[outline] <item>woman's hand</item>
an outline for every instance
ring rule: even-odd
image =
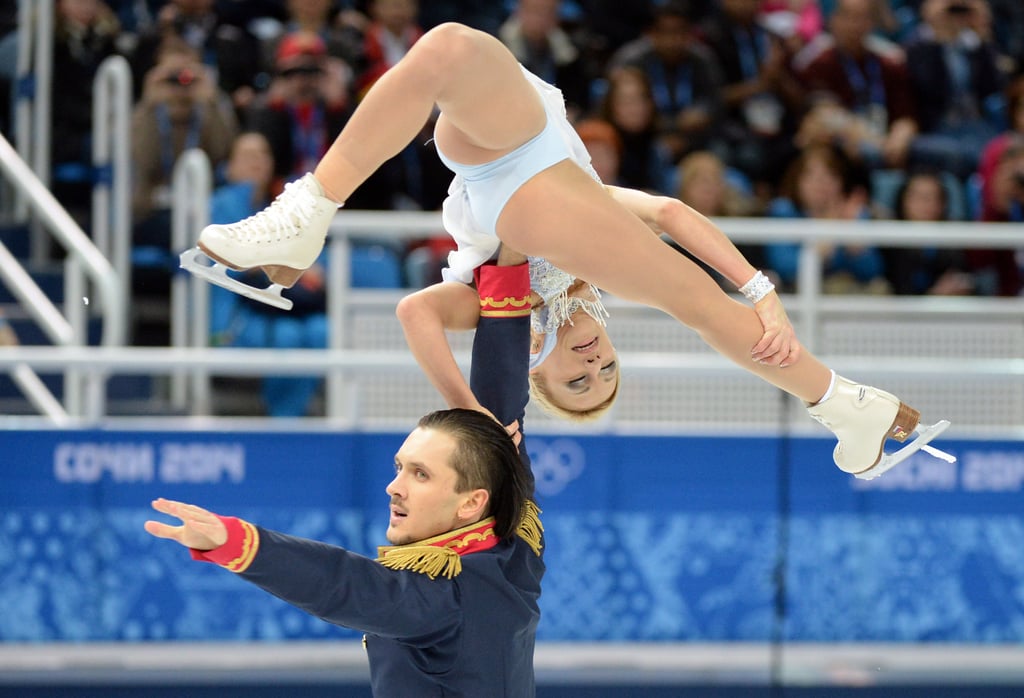
[[[512,438],[517,448],[522,440],[522,436],[519,430],[519,424],[518,420],[514,421],[510,424],[506,425],[502,424],[492,412],[478,403],[467,406],[467,409],[472,409],[481,412],[489,417],[503,427]]]
[[[764,335],[751,351],[752,359],[758,363],[783,368],[793,364],[800,358],[801,346],[795,335],[795,331],[776,292],[772,291],[755,304],[754,308],[764,328]]]

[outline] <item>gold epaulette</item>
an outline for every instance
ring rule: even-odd
[[[386,567],[397,570],[409,570],[424,574],[433,579],[441,575],[451,579],[462,572],[461,558],[458,553],[449,548],[424,545],[411,544],[392,548],[376,560]]]
[[[541,511],[531,499],[525,502],[523,513],[519,524],[517,528],[517,535],[529,545],[536,555],[540,555],[542,548],[541,537],[543,533],[543,525],[539,517]]]

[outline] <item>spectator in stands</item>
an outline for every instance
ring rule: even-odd
[[[55,7],[53,62],[53,81],[51,87],[51,163],[51,192],[85,230],[89,230],[93,182],[92,164],[93,100],[94,80],[101,64],[108,58],[118,53],[116,44],[121,29],[109,7],[99,0],[57,0]]]
[[[622,2],[622,0],[577,0],[581,13],[581,30],[587,44],[587,52],[592,55],[595,65],[606,66],[614,53],[624,45],[636,39],[649,27],[653,16],[654,3],[649,0],[641,0],[633,2]]]
[[[240,112],[248,107],[255,95],[256,78],[263,70],[259,41],[243,26],[227,23],[219,14],[215,7],[215,0],[168,0],[161,8],[153,25],[140,34],[133,61],[136,84],[142,82],[142,78],[157,61],[157,55],[166,37],[171,36],[179,37],[195,50],[202,64],[210,70],[217,86],[231,97],[232,104]]]
[[[179,156],[188,149],[198,148],[205,152],[214,168],[225,159],[238,127],[229,97],[217,88],[210,69],[201,63],[194,49],[175,36],[167,36],[159,52],[157,63],[145,76],[142,97],[132,112],[133,218],[133,289],[136,296],[153,300],[164,316],[169,295],[170,277],[177,265],[170,252],[171,189],[173,170]],[[153,335],[143,338],[139,329],[135,342],[161,345],[167,342],[166,318],[162,316]]]
[[[156,23],[156,19],[162,6],[166,3],[166,0],[109,0],[107,3],[116,14],[124,36],[134,46],[138,39],[138,35],[146,32]]]
[[[622,144],[622,154],[619,173],[622,186],[666,193],[672,164],[669,149],[659,138],[653,94],[647,75],[640,68],[628,67],[614,68],[608,75],[608,88],[599,108],[598,115],[614,127]]]
[[[370,177],[364,190],[357,193],[354,201],[350,204],[353,208],[374,209],[431,209],[439,205],[437,185],[447,177],[435,178],[441,166],[434,147],[425,145],[433,139],[427,123],[421,135]],[[370,20],[364,34],[361,59],[357,72],[355,88],[357,100],[391,67],[400,60],[424,33],[418,22],[419,3],[415,0],[371,0],[367,3]]]
[[[225,94],[217,89],[211,70],[200,62],[198,54],[186,43],[174,36],[168,36],[162,45],[156,65],[145,75],[142,97],[132,113],[132,149],[135,189],[133,199],[134,220],[138,223],[144,223],[156,217],[162,218],[154,223],[161,229],[150,242],[167,248],[167,214],[170,204],[170,187],[173,168],[179,155],[190,148],[202,148],[215,167],[226,158],[230,144],[237,131],[237,123]]]
[[[586,148],[591,158],[591,163],[603,183],[607,185],[622,185],[621,168],[623,153],[623,145],[618,133],[612,124],[602,119],[590,118],[581,121],[575,124],[575,128]]]
[[[246,127],[264,134],[270,143],[273,152],[277,175],[286,180],[300,176],[322,157],[334,136],[346,122],[351,112],[351,102],[348,90],[352,78],[350,67],[338,58],[328,58],[326,44],[318,35],[311,32],[301,31],[286,35],[278,44],[275,60],[275,75],[268,91],[257,99],[247,115]]]
[[[761,0],[758,8],[766,25],[772,27],[775,32],[785,37],[790,50],[795,50],[811,42],[823,31],[824,25],[823,17],[827,14],[831,14],[831,3],[825,0],[830,12],[824,12],[819,0]]]
[[[644,71],[651,86],[657,118],[658,136],[669,150],[672,163],[676,162],[689,152],[710,147],[718,136],[718,128],[722,111],[722,77],[712,55],[695,37],[691,6],[683,0],[670,0],[656,7],[653,21],[644,36],[622,47],[611,59],[611,67],[632,66]]]
[[[1006,90],[1007,118],[1008,129],[985,144],[980,157],[977,174],[973,183],[976,190],[980,188],[980,182],[990,178],[1001,155],[1004,151],[1008,142],[1024,138],[1024,73],[1010,82]],[[983,207],[979,200],[976,207],[979,217]],[[974,195],[980,200],[981,196],[980,191],[975,191]]]
[[[327,55],[339,59],[350,66],[355,65],[359,61],[362,48],[362,35],[369,20],[363,14],[351,9],[342,10],[334,0],[289,0],[285,3],[286,17],[280,26],[280,30],[265,42],[265,53],[267,65],[273,65],[278,46],[284,36],[298,32],[306,32],[315,34],[323,40]]]
[[[825,145],[807,147],[787,170],[780,189],[781,196],[770,203],[767,214],[772,217],[853,220],[870,218],[868,187],[861,169],[844,157],[840,151]],[[827,293],[846,293],[853,292],[884,293],[889,290],[884,276],[884,263],[880,250],[875,246],[837,245],[824,246],[821,251],[824,264],[823,290]],[[773,243],[765,246],[766,258],[769,266],[787,287],[793,288],[796,282],[800,245],[793,243]]]
[[[922,24],[907,45],[907,65],[918,111],[919,134],[912,144],[910,159],[912,163],[948,170],[964,180],[977,169],[979,153],[986,143],[998,133],[1004,114],[1002,95],[1005,81],[997,64],[997,50],[992,40],[991,13],[985,0],[926,0],[921,7]]]
[[[966,270],[964,256],[960,250],[945,248],[886,248],[881,249],[885,265],[885,273],[894,294],[900,295],[917,294],[940,295],[970,295],[974,289],[973,277]],[[914,170],[907,175],[897,193],[893,217],[898,220],[924,222],[949,221],[949,196],[944,179],[938,172],[929,170]]]
[[[701,214],[710,218],[760,215],[761,207],[752,195],[749,181],[741,174],[730,171],[720,157],[711,151],[697,151],[685,157],[677,167],[678,187],[675,196]],[[763,246],[737,243],[737,247],[746,259],[759,268],[765,266]],[[693,255],[686,253],[725,289],[731,291],[728,283],[722,275]],[[684,252],[680,246],[672,244]]]
[[[309,281],[304,278],[283,294],[293,301],[293,309],[286,312],[249,300],[217,287],[211,288],[211,344],[218,346],[321,349],[326,347],[328,334],[323,264],[319,261],[312,267]],[[265,137],[258,132],[244,132],[234,140],[225,170],[227,182],[216,190],[211,199],[210,221],[214,223],[237,220],[253,214],[265,207],[278,191],[271,149]],[[261,392],[265,411],[275,417],[300,417],[309,415],[321,379],[317,376],[269,376],[263,379]]]
[[[905,166],[913,139],[918,131],[912,94],[905,66],[897,55],[879,49],[877,42],[871,40],[874,27],[873,0],[838,0],[829,22],[831,37],[811,43],[793,59],[796,73],[807,91],[809,112],[802,122],[797,137],[797,145],[838,143],[849,158],[869,168]]]
[[[1024,223],[1024,137],[1014,137],[1003,141],[1001,151],[988,153],[995,160],[990,174],[981,182],[982,198],[981,221]],[[986,295],[1017,296],[1023,291],[1021,266],[1017,258],[1019,251],[1011,249],[971,249],[966,252],[969,265],[975,276],[978,294]]]
[[[697,151],[689,155],[681,161],[677,169],[679,182],[676,197],[703,215],[709,217],[750,216],[759,215],[757,201],[751,196],[750,184],[740,173],[731,173],[723,160],[711,151]]]
[[[361,94],[368,90],[379,77],[402,58],[411,47],[423,34],[423,30],[417,23],[419,4],[416,0],[369,0],[369,14],[372,20],[365,31],[362,50],[362,65],[356,80],[356,94]]]
[[[776,177],[781,164],[795,157],[792,139],[795,129],[795,114],[802,106],[803,92],[788,67],[791,57],[782,36],[770,33],[758,20],[759,0],[721,0],[721,11],[704,25],[705,40],[715,55],[723,75],[722,97],[726,111],[722,133],[726,162],[766,188]]]
[[[571,122],[589,109],[591,76],[579,50],[570,37],[559,25],[560,0],[518,0],[511,16],[501,27],[498,37],[510,50],[523,66],[545,81],[558,87],[563,93]]]

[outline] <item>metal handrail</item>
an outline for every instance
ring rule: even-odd
[[[53,0],[20,1],[18,9],[19,34],[16,76],[15,128],[18,152],[45,184],[49,184],[51,124],[51,96],[53,53],[54,13]],[[49,239],[42,235],[34,235],[31,240],[31,258],[37,262],[43,261],[49,252]],[[25,220],[28,209],[27,202],[15,191],[15,215],[18,220]]]
[[[118,273],[123,297],[129,297],[131,289],[131,140],[127,135],[131,130],[132,82],[131,69],[126,59],[115,55],[107,58],[101,63],[93,82],[92,145],[92,165],[96,175],[92,193],[92,237],[100,252],[109,259]]]
[[[181,251],[194,246],[200,231],[209,223],[209,210],[213,178],[211,162],[204,150],[193,148],[182,153],[176,161],[172,175],[172,207],[171,240],[172,250]],[[171,281],[171,346],[178,348],[207,346],[209,342],[209,284],[195,277],[178,274]],[[199,369],[189,372],[182,371],[177,372],[171,381],[171,401],[174,408],[182,409],[187,406],[190,389],[192,394],[191,413],[202,414],[209,412],[211,401],[209,376]],[[191,293],[192,303],[187,302]]]
[[[421,370],[408,350],[353,350],[197,348],[115,347],[12,347],[0,352],[0,368],[24,365],[43,370],[72,369],[122,375],[170,375],[181,370],[228,376],[255,377],[269,375],[328,375],[337,371],[355,373],[365,369],[379,369],[419,375]],[[742,374],[745,370],[718,354],[690,352],[622,352],[620,356],[626,373],[632,376],[658,376],[724,377]],[[881,362],[875,357],[833,355],[826,357],[829,365],[842,373],[872,376],[879,379],[949,376],[950,359],[906,358],[893,357]],[[1009,379],[1024,379],[1024,359],[956,359],[957,372],[971,376],[981,383],[1001,384]],[[357,405],[349,400],[344,409],[328,409],[325,421],[348,428],[360,428]],[[103,404],[88,405],[81,424],[95,425]],[[455,361],[464,371],[469,369],[469,352],[454,352]],[[970,428],[958,427],[963,436],[989,433],[982,425]],[[994,431],[1006,435],[1005,426]],[[595,431],[604,428],[594,424]],[[74,420],[64,420],[69,426]]]
[[[83,265],[86,274],[94,284],[103,304],[104,321],[101,344],[108,346],[124,344],[125,339],[125,324],[123,320],[123,307],[125,300],[121,295],[118,275],[110,264],[77,223],[73,220],[43,183],[17,154],[6,139],[0,136],[0,170],[16,189],[27,196],[30,206],[67,250],[73,260]]]
[[[839,221],[760,218],[715,218],[715,222],[732,241],[739,243],[795,242],[801,245],[798,272],[797,292],[788,302],[787,307],[801,318],[801,343],[812,351],[820,344],[819,317],[825,305],[833,301],[822,294],[821,283],[823,265],[821,243],[843,243],[864,245],[960,248],[988,248],[1011,249],[1024,248],[1024,225],[1013,223],[948,222],[923,223],[900,221]],[[440,212],[413,212],[357,211],[341,209],[331,224],[329,241],[332,273],[328,281],[329,348],[343,349],[347,299],[349,249],[351,236],[368,236],[385,240],[405,241],[444,233]],[[345,404],[345,385],[343,372],[339,370],[327,376],[327,411]],[[953,304],[979,300],[1008,300],[1019,308],[1024,304],[1024,300],[955,298],[945,299],[919,298],[931,308],[935,302]]]
[[[87,338],[86,316],[89,299],[83,277],[88,276],[99,295],[103,320],[101,343],[107,347],[123,345],[125,340],[125,298],[121,292],[117,274],[106,259],[6,139],[0,136],[0,170],[33,212],[68,252],[65,268],[65,318],[28,275],[14,257],[8,254],[2,258],[0,273],[22,305],[53,341],[63,345],[85,345]],[[70,414],[82,414],[83,401],[89,402],[97,416],[103,412],[105,374],[94,372],[82,375],[72,367],[65,366],[66,405]],[[43,406],[54,421],[61,421],[65,416],[51,409],[56,401],[40,381],[19,380],[20,387],[31,392],[30,398],[37,407]]]

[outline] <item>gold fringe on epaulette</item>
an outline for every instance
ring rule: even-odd
[[[378,562],[391,569],[400,570],[409,570],[425,574],[432,580],[441,575],[451,579],[462,571],[461,559],[458,553],[449,548],[426,545],[410,545],[396,547],[388,550],[386,554],[378,558]]]
[[[516,531],[518,536],[526,542],[538,557],[542,550],[541,538],[543,531],[543,526],[538,514],[542,512],[532,500],[527,500],[524,505],[522,517]]]

